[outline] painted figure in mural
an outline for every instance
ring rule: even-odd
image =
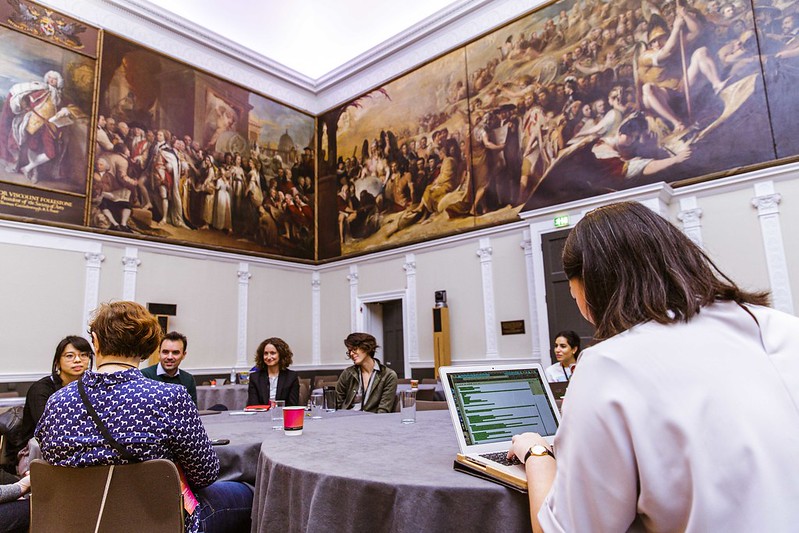
[[[643,83],[642,90],[642,102],[645,108],[653,111],[659,116],[670,123],[674,131],[684,130],[686,117],[679,116],[672,101],[677,97],[683,97],[690,100],[690,94],[701,80],[707,80],[717,94],[722,90],[725,84],[719,77],[716,66],[706,46],[701,46],[692,51],[687,65],[681,65],[679,47],[683,47],[683,56],[687,55],[687,48],[701,35],[702,25],[696,13],[679,5],[671,32],[661,24],[652,25],[648,37],[649,48],[640,54],[638,62],[639,77]]]
[[[74,115],[62,96],[64,80],[60,73],[53,70],[46,73],[41,81],[19,83],[12,86],[3,105],[3,110],[0,119],[0,157],[8,163],[9,171],[20,172],[34,184],[44,176],[40,173],[46,163],[53,162],[57,166],[60,159],[64,157],[66,127],[73,124]],[[58,179],[57,168],[51,165],[46,177]]]
[[[160,198],[160,205],[152,207],[160,207],[160,216],[159,225],[169,224],[176,227],[187,227],[183,220],[183,210],[179,187],[181,168],[180,161],[173,147],[167,142],[165,130],[158,130],[155,137],[155,141],[150,150],[149,161],[147,165],[150,179],[150,190],[156,193],[156,197]]]

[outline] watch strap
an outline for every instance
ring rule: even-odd
[[[544,449],[545,454],[537,454],[533,452],[533,447],[530,448],[525,455],[523,460],[523,464],[526,464],[528,460],[531,456],[539,456],[550,455],[554,460],[555,456],[554,453],[550,449],[545,446],[541,445],[537,445]]]

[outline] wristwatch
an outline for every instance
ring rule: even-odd
[[[527,460],[532,456],[539,456],[539,457],[548,455],[555,459],[554,453],[549,449],[542,445],[538,444],[531,447],[526,454],[522,463],[526,464]]]

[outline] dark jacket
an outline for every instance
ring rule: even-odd
[[[295,406],[299,405],[299,383],[298,374],[294,371],[288,369],[280,370],[278,377],[277,385],[276,400],[284,400],[287,406]],[[257,370],[251,373],[249,379],[248,398],[247,405],[267,405],[270,401],[270,387],[268,374],[268,370]]]
[[[23,415],[19,428],[14,433],[14,438],[8,441],[7,457],[13,456],[15,464],[17,452],[26,446],[30,438],[34,437],[34,431],[39,420],[42,416],[48,399],[58,390],[63,386],[62,380],[58,374],[54,373],[41,379],[32,384],[27,392]]]
[[[363,411],[378,413],[387,413],[392,412],[396,400],[397,376],[395,372],[375,359],[379,370],[374,375],[371,391],[367,400],[362,407]],[[337,409],[350,409],[359,390],[359,379],[360,367],[354,365],[347,368],[342,372],[336,385]]]
[[[157,375],[158,363],[157,364],[142,369],[141,372],[147,378],[166,383],[184,385],[196,406],[198,402],[197,400],[196,383],[193,375],[183,370],[178,369],[178,373],[173,377],[166,374]]]

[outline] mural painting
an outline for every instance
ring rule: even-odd
[[[335,191],[320,179],[324,191],[320,214],[320,259],[406,243],[476,227],[516,220],[518,213],[655,182],[701,179],[797,153],[783,141],[775,152],[752,10],[739,5],[704,2],[626,0],[618,2],[564,0],[547,6],[322,116],[320,120],[331,156],[329,176],[336,175]],[[436,181],[416,178],[417,167],[438,177],[448,154],[443,148],[449,138],[456,140],[462,160],[451,186],[441,195],[426,190]],[[373,145],[381,155],[374,191],[370,191],[362,169],[371,163]],[[390,203],[381,198],[406,182],[415,186],[407,200]],[[783,55],[791,56],[795,29],[783,34]],[[338,227],[332,231],[334,214],[325,205],[335,193]],[[795,129],[785,104],[781,114],[785,129]],[[364,188],[371,194],[365,211],[359,196]],[[433,151],[418,153],[423,134]],[[776,69],[773,76],[786,80],[792,75]],[[389,168],[398,161],[396,179]],[[333,232],[339,246],[331,246]],[[369,150],[357,147],[366,140]],[[745,130],[746,143],[738,142]],[[434,196],[435,206],[424,199]]]
[[[96,52],[98,31],[36,4],[20,1],[0,5],[0,173],[0,214],[66,224],[82,225],[84,221],[89,160],[90,119],[96,72],[96,56],[83,54]]]
[[[475,227],[474,213],[468,201],[471,194],[468,95],[464,52],[462,48],[377,89],[320,118],[326,145],[328,176],[334,176],[337,212],[320,219],[320,256],[326,252],[346,254],[362,252],[383,246],[416,241]],[[498,221],[516,215],[509,211],[498,216]]]
[[[191,243],[306,259],[314,259],[314,118],[116,36],[106,33],[104,38],[94,164],[90,224],[94,227]]]

